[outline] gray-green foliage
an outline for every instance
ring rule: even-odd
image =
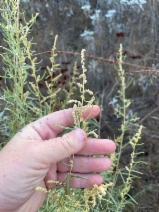
[[[30,67],[26,62],[27,57],[27,52],[31,45],[31,41],[28,41],[27,37],[29,33],[31,27],[36,20],[36,16],[31,19],[28,23],[24,20],[24,25],[20,24],[19,20],[21,15],[24,19],[24,14],[20,14],[19,9],[19,1],[11,1],[5,0],[2,5],[1,9],[1,13],[3,22],[0,23],[0,25],[3,31],[4,39],[6,43],[6,47],[1,47],[4,52],[1,56],[2,56],[4,64],[5,64],[3,68],[5,81],[6,86],[4,90],[4,94],[1,98],[5,105],[4,111],[8,111],[9,116],[6,124],[8,127],[9,132],[7,132],[7,136],[11,136],[19,129],[26,124],[27,120],[27,116],[29,115],[26,102],[29,102],[30,98],[29,96],[30,92],[23,89],[27,83],[28,75],[28,71]],[[34,52],[30,51],[30,55]]]
[[[6,135],[10,137],[14,134],[29,122],[49,112],[53,111],[53,106],[54,98],[59,91],[59,89],[52,93],[50,89],[55,84],[55,79],[50,78],[52,82],[46,83],[47,91],[47,95],[44,95],[39,88],[39,82],[45,77],[52,76],[53,73],[57,71],[59,65],[54,62],[56,57],[55,50],[56,38],[52,51],[52,55],[50,59],[53,67],[47,69],[42,75],[39,72],[37,65],[38,64],[37,59],[34,55],[35,52],[32,49],[33,42],[31,38],[29,39],[30,30],[36,19],[38,15],[32,16],[31,20],[27,21],[25,19],[25,14],[19,12],[19,5],[20,1],[18,0],[14,1],[6,0],[2,3],[1,12],[3,22],[0,23],[0,25],[3,31],[4,41],[6,42],[6,46],[1,46],[4,52],[1,54],[4,64],[3,70],[5,75],[1,76],[5,79],[5,88],[3,91],[3,96],[1,96],[1,101],[3,102],[5,114],[9,114],[6,119],[2,118],[3,127],[8,128]]]
[[[52,50],[52,54],[50,60],[52,65],[43,75],[39,74],[39,69],[37,69],[37,59],[34,55],[35,53],[32,49],[32,39],[28,39],[30,29],[36,20],[37,15],[33,16],[30,21],[26,21],[24,13],[20,13],[19,8],[20,0],[5,0],[1,7],[1,12],[3,20],[0,24],[3,31],[4,39],[6,46],[1,47],[3,50],[2,56],[4,64],[4,75],[1,77],[5,78],[6,85],[3,90],[3,96],[0,98],[4,106],[3,116],[1,116],[1,133],[9,138],[10,138],[19,130],[28,123],[44,115],[53,111],[58,98],[56,95],[59,91],[58,88],[54,93],[51,88],[59,77],[50,79],[52,80],[48,83],[46,82],[47,93],[45,96],[39,88],[38,84],[44,77],[52,76],[52,74],[58,70],[59,66],[55,63],[56,53],[56,37]],[[125,93],[127,86],[125,80],[124,71],[122,67],[123,58],[122,55],[122,47],[121,45],[119,53],[117,73],[119,78],[120,89],[117,97],[120,102],[120,107],[116,109],[116,113],[122,121],[121,129],[121,135],[115,139],[119,151],[118,151],[110,156],[113,162],[113,167],[111,170],[103,173],[104,180],[104,184],[98,187],[95,186],[93,189],[85,189],[84,191],[79,189],[69,189],[69,195],[65,189],[67,184],[69,184],[69,179],[65,185],[56,189],[49,193],[48,197],[40,210],[41,212],[52,211],[104,211],[111,212],[122,211],[127,204],[135,202],[129,194],[132,184],[133,178],[135,178],[138,173],[135,168],[138,162],[134,160],[136,155],[135,151],[141,134],[141,127],[137,126],[135,136],[128,141],[126,145],[130,145],[132,149],[132,152],[130,156],[130,163],[125,167],[120,168],[120,160],[122,152],[125,147],[123,143],[125,134],[136,121],[137,117],[126,118],[127,110],[131,102],[125,98]],[[80,119],[79,113],[74,109],[74,119]],[[86,76],[82,74],[80,78],[83,80],[83,86],[86,82]],[[86,99],[81,96],[82,106]],[[84,63],[84,54],[82,57],[82,66]],[[80,90],[82,95],[84,94],[85,90]],[[23,21],[23,23],[19,23],[20,17]],[[94,101],[87,101],[91,105]],[[129,195],[129,200],[125,197]],[[83,71],[86,69],[83,66]],[[70,95],[69,98],[73,99]],[[113,168],[116,168],[115,172]],[[67,95],[66,89],[65,94]],[[81,85],[79,84],[79,89]]]

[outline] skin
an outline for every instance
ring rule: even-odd
[[[116,146],[113,141],[106,139],[87,138],[86,133],[81,129],[76,129],[58,138],[59,133],[61,133],[63,129],[54,124],[59,124],[63,126],[68,126],[73,125],[72,109],[65,109],[67,110],[58,111],[43,117],[36,121],[29,124],[14,136],[8,144],[4,147],[0,153],[0,212],[27,212],[25,211],[35,212],[40,208],[45,199],[47,194],[46,193],[34,190],[38,186],[49,189],[55,188],[55,184],[47,184],[47,180],[57,180],[63,182],[66,180],[69,168],[60,161],[68,162],[71,155],[75,154],[73,169],[74,174],[91,179],[91,181],[78,178],[73,178],[70,183],[70,187],[77,188],[90,188],[95,184],[100,185],[103,180],[100,174],[94,174],[91,172],[102,172],[107,170],[111,167],[111,163],[110,159],[97,157],[98,158],[91,158],[86,156],[90,154],[109,154],[115,151]],[[100,111],[99,106],[93,106],[83,113],[83,117],[86,118],[91,112],[90,119],[98,115]]]

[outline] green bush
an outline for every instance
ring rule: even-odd
[[[94,103],[95,99],[93,92],[85,87],[87,82],[86,75],[87,70],[85,66],[85,59],[84,50],[81,51],[81,62],[83,73],[78,75],[77,70],[77,65],[75,64],[72,76],[63,88],[59,88],[58,81],[62,75],[58,72],[60,65],[56,63],[57,53],[56,48],[57,36],[55,37],[50,59],[51,67],[48,67],[42,74],[39,67],[39,61],[37,61],[36,54],[32,49],[32,40],[29,35],[31,28],[35,22],[38,15],[32,16],[31,20],[26,21],[25,17],[25,13],[20,13],[19,8],[20,0],[5,0],[1,2],[1,13],[3,21],[0,25],[3,31],[4,40],[6,45],[1,47],[3,53],[1,54],[4,64],[3,70],[4,74],[1,76],[5,82],[0,99],[3,107],[3,112],[1,116],[1,132],[4,142],[8,141],[17,131],[22,129],[26,124],[35,120],[42,116],[57,110],[63,109],[70,106],[68,103],[73,103],[73,110],[74,126],[64,129],[69,131],[77,127],[81,127],[90,135],[96,136],[95,127],[100,127],[95,120],[89,122],[82,119],[81,114],[86,108]],[[114,108],[116,116],[122,121],[120,131],[121,135],[114,139],[117,146],[117,151],[110,156],[113,163],[112,167],[109,171],[102,173],[105,182],[101,186],[94,185],[93,189],[71,189],[69,186],[70,179],[78,176],[73,176],[72,171],[74,156],[72,156],[69,163],[70,171],[65,183],[55,182],[57,185],[56,189],[49,191],[48,196],[45,202],[42,206],[39,212],[56,211],[98,211],[117,212],[122,211],[129,204],[136,204],[136,202],[129,193],[133,180],[141,174],[137,171],[136,166],[141,161],[136,161],[136,148],[141,135],[142,127],[136,124],[138,118],[135,116],[127,116],[128,107],[132,104],[129,99],[126,99],[125,94],[127,87],[125,80],[125,73],[122,66],[124,60],[122,46],[121,44],[118,54],[118,66],[116,67],[118,78],[118,83],[120,87],[116,97],[119,103],[118,107]],[[132,150],[130,157],[129,165],[125,167],[120,167],[120,161],[123,150],[128,144]],[[133,137],[124,142],[125,134],[132,126],[134,126],[136,132]],[[44,82],[45,88],[45,93],[39,84]],[[47,192],[42,188],[36,188],[42,192]],[[96,157],[94,154],[89,157]],[[52,183],[51,178],[49,183]],[[77,85],[78,89],[74,86]]]

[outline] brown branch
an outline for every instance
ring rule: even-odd
[[[141,120],[137,123],[141,123],[151,115],[156,111],[159,109],[159,107],[156,108],[152,111],[146,116]]]
[[[142,68],[142,70],[132,70],[129,72],[142,73],[140,72],[145,73],[150,73],[157,74],[159,73],[159,69],[155,69],[151,67],[147,67],[138,65],[125,62],[122,62],[123,65],[126,65],[139,68]],[[85,54],[86,57],[91,58],[93,59],[102,61],[112,63],[119,64],[119,61],[115,60],[112,60],[107,58],[99,57],[91,55]],[[77,56],[78,54],[80,57],[80,53],[78,52],[72,52],[68,51],[56,50],[57,53],[61,54],[65,53],[66,54]],[[35,56],[36,56],[47,53],[51,53],[53,51],[47,51],[39,53],[32,55]]]

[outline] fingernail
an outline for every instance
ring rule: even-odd
[[[77,127],[74,131],[73,129],[74,134],[77,136],[79,141],[82,142],[86,139],[86,135],[84,131],[78,128]]]

